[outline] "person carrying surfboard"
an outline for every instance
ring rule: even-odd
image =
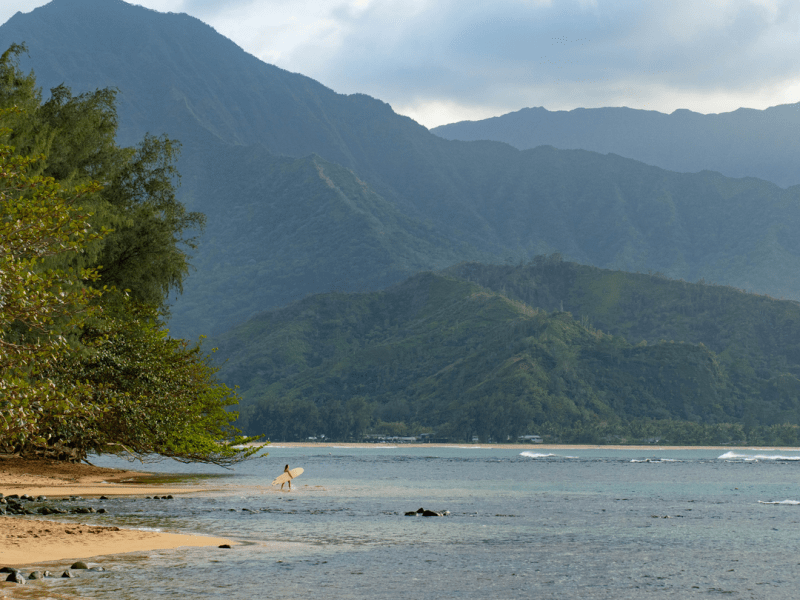
[[[289,491],[291,491],[291,480],[293,477],[290,471],[289,466],[287,463],[284,470],[284,473],[288,475],[289,478],[288,481],[281,483],[281,491],[286,482],[289,486]]]
[[[283,489],[284,484],[288,482],[289,484],[289,489],[291,492],[291,480],[301,475],[304,471],[304,469],[300,467],[295,468],[290,470],[288,465],[286,465],[283,474],[282,472],[276,479],[272,481],[272,485],[281,484],[281,489]]]

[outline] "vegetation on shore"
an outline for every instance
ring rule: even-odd
[[[179,288],[189,269],[187,251],[192,245],[190,234],[203,224],[203,215],[187,212],[175,198],[173,163],[178,146],[167,138],[146,137],[135,149],[115,146],[116,119],[114,91],[106,89],[74,98],[64,86],[51,90],[51,97],[43,103],[32,74],[24,75],[15,60],[24,47],[13,45],[0,58],[0,227],[0,451],[27,456],[45,456],[72,460],[85,459],[88,453],[128,453],[143,459],[156,455],[183,460],[230,464],[256,453],[258,448],[241,449],[234,446],[247,441],[232,424],[237,415],[224,409],[237,401],[232,390],[216,380],[216,371],[198,345],[170,338],[163,326],[168,292]]]
[[[218,338],[221,380],[240,384],[243,398],[239,425],[246,431],[262,431],[274,439],[297,440],[321,434],[334,439],[360,439],[367,433],[406,435],[432,432],[434,439],[504,441],[526,434],[541,434],[547,441],[582,443],[638,443],[657,440],[671,444],[797,443],[800,417],[797,340],[800,335],[800,304],[746,294],[730,288],[666,280],[662,277],[607,271],[563,262],[557,257],[540,257],[525,266],[462,265],[443,273],[422,273],[382,293],[316,295],[279,310],[264,313]],[[773,328],[739,322],[740,317],[753,311]],[[616,327],[613,334],[595,327],[595,319]],[[567,306],[581,307],[573,316]]]

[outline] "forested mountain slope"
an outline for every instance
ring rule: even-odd
[[[342,96],[310,79],[261,62],[196,19],[185,15],[163,14],[115,0],[56,0],[27,14],[17,14],[0,28],[0,43],[27,42],[31,57],[23,65],[34,68],[44,87],[64,82],[77,92],[105,85],[119,88],[122,139],[141,137],[142,132],[167,133],[185,144],[179,168],[184,175],[183,199],[190,209],[206,212],[209,224],[193,262],[199,268],[173,306],[173,334],[182,335],[219,331],[226,324],[310,292],[380,288],[419,269],[435,269],[463,260],[514,261],[556,251],[577,262],[634,271],[654,271],[689,280],[703,279],[782,297],[800,298],[800,235],[800,189],[785,190],[759,179],[729,179],[716,173],[678,174],[617,156],[542,147],[524,152],[498,142],[454,142],[436,136],[382,102],[363,95]],[[324,215],[335,205],[350,216],[339,220]],[[281,251],[292,256],[291,262],[275,259]],[[230,293],[229,301],[220,301],[220,290]],[[277,155],[301,160],[293,164]]]
[[[751,345],[752,331],[729,336],[721,356],[702,342],[677,339],[635,343],[594,329],[587,318],[561,311],[549,312],[451,275],[423,273],[379,293],[318,295],[258,316],[215,339],[223,380],[240,385],[243,397],[241,425],[247,430],[266,432],[273,439],[298,439],[322,433],[337,439],[358,438],[365,432],[406,433],[429,431],[452,440],[468,440],[473,435],[500,440],[526,433],[544,433],[566,441],[606,441],[615,437],[665,437],[671,441],[738,441],[762,439],[767,426],[800,422],[797,336],[800,332],[800,306],[699,284],[669,283],[688,287],[686,298],[713,298],[695,312],[693,299],[676,303],[671,312],[686,321],[673,331],[687,330],[695,340],[713,338],[702,331],[710,315],[726,324],[750,303],[757,303],[765,320],[780,319],[785,331],[773,335],[774,348]],[[495,287],[515,290],[521,297],[525,288],[537,288],[546,304],[560,295],[559,284],[525,283],[519,268],[491,275],[496,266],[466,265],[476,279],[494,279]],[[662,279],[639,275],[640,310],[625,317],[642,330],[665,310],[653,302],[660,295]],[[610,287],[629,274],[594,273],[583,281]],[[583,306],[600,314],[610,303],[587,293]],[[530,267],[554,271],[571,268],[551,259]],[[733,292],[728,302],[712,300]],[[627,295],[616,290],[609,293],[616,298]],[[796,428],[780,429],[796,437]]]
[[[543,108],[526,108],[500,116],[478,121],[464,121],[433,128],[432,132],[446,139],[467,141],[482,140],[502,141],[522,150],[548,144],[563,149],[582,149],[605,153],[613,153],[667,169],[684,172],[714,170],[731,177],[757,177],[774,182],[783,187],[800,184],[800,103],[777,106],[762,110],[742,108],[732,112],[706,115],[686,110],[677,110],[670,114],[622,107],[589,109],[580,108],[569,111],[549,111]]]

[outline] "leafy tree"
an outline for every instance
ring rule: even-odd
[[[33,73],[24,74],[18,66],[18,56],[26,50],[25,46],[14,44],[0,56],[0,108],[20,108],[6,124],[12,129],[5,141],[23,155],[41,156],[36,165],[36,174],[53,177],[65,188],[74,189],[91,181],[98,181],[103,185],[84,198],[82,203],[91,211],[90,222],[95,229],[109,229],[105,236],[85,245],[82,252],[67,259],[76,267],[94,267],[99,275],[92,285],[125,288],[134,300],[158,306],[165,315],[170,290],[182,291],[182,281],[190,270],[188,251],[195,247],[195,235],[204,227],[205,215],[189,211],[175,198],[179,175],[174,165],[181,145],[165,136],[148,135],[135,147],[118,147],[115,142],[118,123],[116,111],[116,90],[107,88],[75,96],[63,85],[53,88],[49,99],[43,101]]]
[[[225,409],[238,401],[234,391],[216,381],[216,370],[198,345],[170,338],[163,328],[168,292],[180,288],[189,268],[187,249],[193,246],[192,232],[202,228],[204,216],[186,211],[175,195],[177,144],[165,137],[146,136],[136,148],[119,148],[114,141],[117,125],[114,90],[102,90],[74,97],[64,85],[52,90],[50,99],[43,103],[33,75],[20,72],[16,59],[25,46],[13,45],[0,58],[0,118],[6,126],[0,135],[0,227],[0,445],[5,451],[83,460],[89,452],[128,452],[141,459],[157,456],[229,465],[253,455],[259,448],[243,449],[237,445],[256,439],[240,437],[232,424],[237,414]]]
[[[41,422],[45,413],[53,415],[56,421],[65,421],[80,414],[83,410],[78,401],[86,386],[80,382],[73,382],[70,392],[41,374],[60,362],[70,350],[68,337],[78,331],[87,318],[99,311],[90,301],[101,293],[90,288],[87,283],[97,278],[97,271],[90,269],[62,269],[46,265],[55,258],[79,253],[86,243],[103,235],[91,231],[86,215],[75,204],[82,195],[96,190],[96,185],[81,188],[68,195],[54,179],[29,174],[37,164],[36,160],[16,155],[10,146],[2,145],[0,149],[0,340],[0,391],[2,395],[0,417],[0,439],[5,449],[47,445],[47,435],[42,433]],[[0,134],[7,135],[8,129],[1,129]]]

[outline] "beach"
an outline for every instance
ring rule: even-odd
[[[0,566],[28,566],[39,563],[63,560],[69,561],[102,555],[168,549],[186,546],[202,547],[236,543],[224,538],[77,524],[57,522],[34,516],[0,516]],[[88,499],[105,497],[163,495],[177,495],[194,492],[192,488],[147,484],[151,474],[141,472],[97,467],[89,465],[8,458],[0,458],[0,493],[6,496],[16,495],[44,496],[50,499],[78,496]]]
[[[489,444],[475,443],[426,443],[414,442],[410,443],[400,442],[375,443],[353,442],[286,442],[270,441],[271,447],[296,448],[375,448],[386,447],[409,448],[462,448],[512,450],[631,450],[644,451],[717,450],[730,451],[759,449],[754,447],[728,446],[677,446],[653,444],[649,445],[611,445],[577,444],[516,443],[512,444],[494,443]],[[776,447],[771,446],[767,449],[797,450],[796,448]],[[250,445],[260,445],[258,442]]]

